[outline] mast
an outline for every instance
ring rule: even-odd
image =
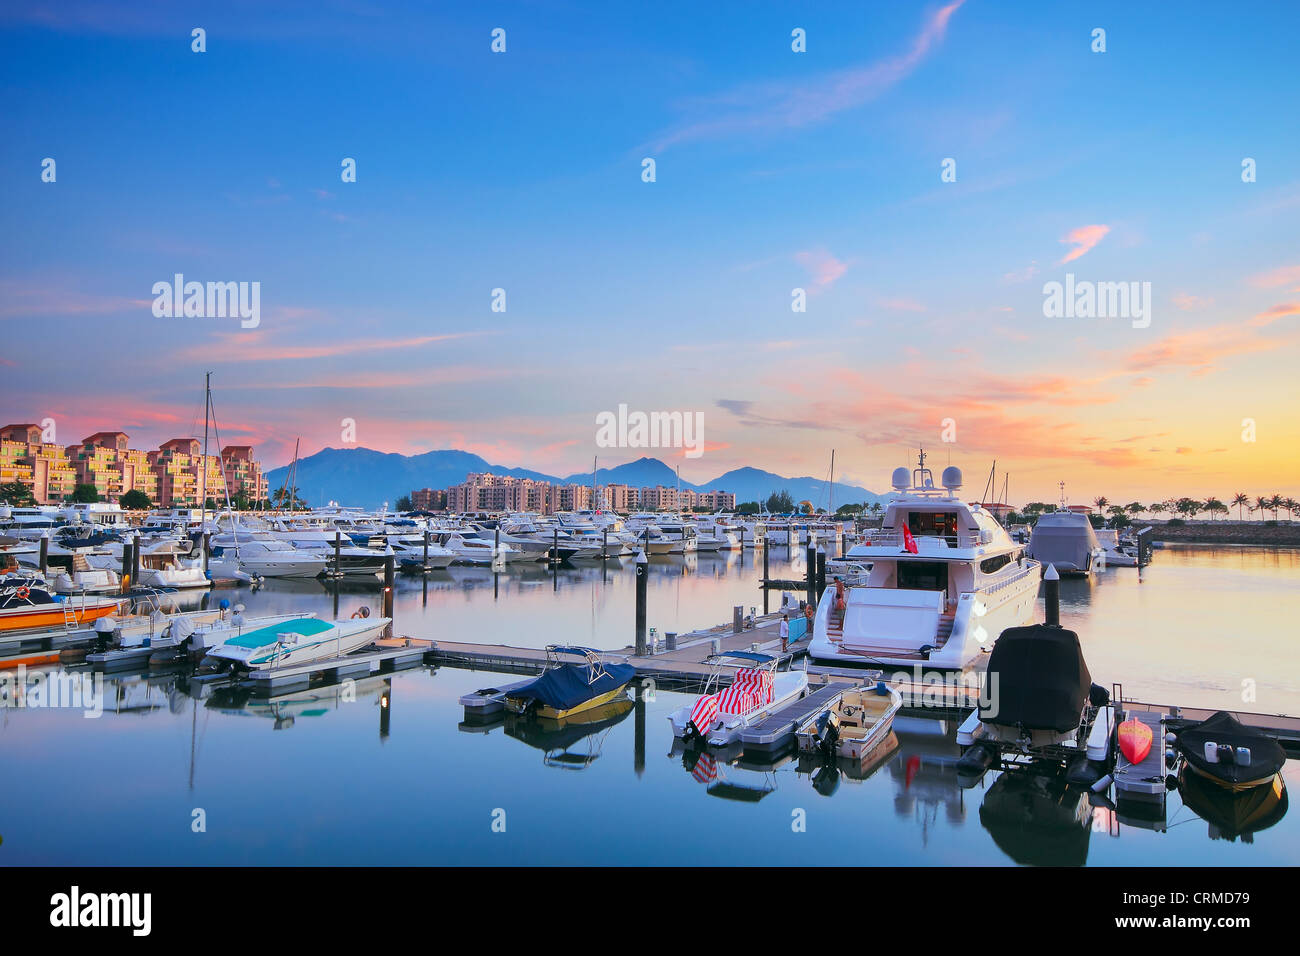
[[[834,474],[834,468],[835,450],[832,448],[830,468],[830,473],[828,513],[833,516],[834,515],[833,496]]]
[[[210,371],[205,376],[205,420],[202,465],[200,471],[200,484],[201,516],[200,533],[203,533],[206,523],[206,478],[208,466],[208,441],[210,398]]]

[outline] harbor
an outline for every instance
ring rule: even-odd
[[[1013,835],[1017,826],[1045,826],[1060,839],[1061,856],[1036,862],[1117,863],[1149,857],[1182,863],[1229,859],[1246,865],[1282,862],[1300,842],[1291,816],[1246,839],[1205,822],[1171,790],[1157,820],[1068,788],[1073,812],[1054,799],[1013,826],[1003,794],[1020,776],[992,770],[972,782],[959,772],[961,726],[978,702],[974,684],[937,686],[895,676],[904,704],[874,763],[813,760],[792,746],[794,726],[873,674],[807,659],[805,640],[782,654],[778,610],[762,614],[764,555],[739,550],[708,555],[650,557],[645,563],[644,645],[638,649],[636,560],[525,567],[458,567],[394,579],[392,637],[348,655],[232,680],[171,666],[106,672],[104,716],[95,722],[59,709],[4,707],[0,734],[41,744],[18,749],[23,773],[38,783],[21,799],[59,805],[68,772],[53,754],[77,754],[78,772],[106,773],[140,735],[159,736],[135,802],[115,805],[114,818],[131,838],[134,862],[164,862],[183,846],[185,829],[165,840],[151,821],[199,805],[221,819],[235,810],[234,766],[253,765],[263,794],[318,792],[317,813],[259,833],[251,845],[213,838],[191,849],[207,862],[256,862],[287,842],[336,846],[348,800],[363,800],[368,775],[385,780],[385,799],[445,808],[400,831],[379,827],[365,843],[340,850],[348,862],[417,860],[423,848],[463,862],[505,859],[490,840],[489,813],[504,808],[521,843],[540,851],[572,828],[615,826],[618,803],[706,813],[710,824],[698,851],[686,849],[659,824],[639,836],[637,853],[649,862],[700,858],[766,818],[776,840],[761,859],[779,858],[794,808],[840,836],[824,857],[849,861],[867,834],[919,864],[957,857],[980,863],[1026,863]],[[1215,590],[1266,589],[1282,608],[1295,605],[1295,552],[1187,546],[1167,549],[1146,569],[1117,568],[1060,583],[1061,623],[1079,633],[1097,680],[1123,679],[1126,708],[1200,718],[1220,708],[1257,715],[1294,756],[1296,739],[1297,690],[1267,664],[1269,647],[1240,646],[1233,660],[1216,640]],[[704,755],[675,745],[668,715],[697,696],[717,654],[735,651],[771,655],[781,667],[807,671],[810,695],[756,725],[733,747]],[[557,722],[464,705],[484,688],[510,689],[544,670],[549,644],[594,646],[604,660],[636,668],[625,702],[602,705],[586,722]],[[328,620],[384,610],[384,580],[369,583],[345,580],[279,581],[176,598],[192,610],[235,596],[249,615],[315,613]],[[69,813],[67,827],[5,838],[5,852],[52,858],[106,844]],[[1133,640],[1136,615],[1153,613],[1186,634],[1185,677],[1169,673],[1165,646]],[[766,577],[806,582],[806,550],[771,545]],[[560,854],[574,862],[602,862],[602,855],[573,849]],[[1254,706],[1241,703],[1239,686],[1255,680]],[[711,794],[759,804],[751,810],[709,798]],[[351,769],[337,775],[340,747]],[[1294,761],[1281,774],[1294,786]],[[95,673],[86,663],[65,670]]]

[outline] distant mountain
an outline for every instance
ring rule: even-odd
[[[345,449],[326,448],[298,461],[296,484],[300,496],[314,506],[333,501],[346,505],[377,507],[386,501],[391,509],[399,498],[419,488],[443,489],[462,482],[469,473],[490,473],[564,484],[591,485],[592,473],[577,473],[563,478],[530,470],[493,465],[477,455],[459,450],[442,450],[407,456],[363,448]],[[737,494],[737,502],[762,501],[774,492],[788,491],[796,503],[806,499],[823,508],[828,502],[827,481],[809,477],[787,478],[755,468],[742,467],[699,485],[682,480],[681,488],[697,491],[721,490]],[[632,462],[598,470],[599,484],[619,483],[635,487],[677,485],[676,470],[658,459],[645,457]],[[836,504],[882,501],[886,498],[859,487],[836,482],[833,495]],[[288,466],[271,470],[266,476],[272,494],[287,480]]]

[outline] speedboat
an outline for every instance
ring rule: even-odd
[[[364,617],[331,622],[312,617],[304,617],[260,627],[251,627],[236,615],[225,626],[202,633],[209,650],[201,665],[201,671],[211,672],[231,668],[248,671],[281,667],[344,656],[373,642],[392,620],[386,617]]]
[[[711,656],[712,671],[701,696],[671,713],[668,718],[673,728],[674,736],[688,742],[700,741],[711,747],[726,747],[738,741],[743,730],[808,693],[808,680],[806,671],[776,671],[779,659],[758,653],[734,651]],[[730,685],[722,686],[722,671],[729,661],[745,662],[748,666],[737,666]]]
[[[922,451],[920,466],[909,473],[904,467],[894,470],[892,481],[897,497],[887,505],[882,527],[850,551],[854,561],[872,565],[865,584],[847,583],[844,610],[838,608],[833,584],[819,601],[808,653],[817,660],[855,663],[872,667],[893,666],[959,670],[994,644],[1004,629],[1029,623],[1033,619],[1039,585],[1040,564],[1026,557],[1022,546],[1012,541],[990,511],[961,501],[956,494],[962,483],[961,470],[951,466],[942,473],[942,489],[936,488]]]
[[[1027,551],[1028,555],[1044,567],[1050,564],[1056,567],[1058,574],[1087,575],[1091,573],[1100,551],[1100,545],[1087,515],[1062,509],[1041,515],[1031,533]]]
[[[82,595],[75,597],[60,597],[53,592],[43,575],[14,572],[0,576],[0,631],[5,632],[40,628],[61,627],[71,630],[84,626],[116,612],[121,604],[120,600]]]
[[[1097,529],[1095,533],[1101,550],[1100,559],[1097,563],[1098,568],[1113,567],[1137,567],[1138,561],[1136,547],[1122,543],[1116,530],[1112,529]]]
[[[604,663],[599,651],[589,648],[552,645],[546,648],[547,668],[538,678],[524,685],[512,688],[504,697],[505,708],[517,714],[529,714],[556,720],[567,718],[609,702],[623,694],[627,685],[635,675],[635,666],[625,663]],[[583,658],[583,663],[562,662],[561,655],[575,655]]]
[[[537,561],[537,554],[522,551],[508,544],[496,545],[493,540],[487,539],[471,531],[445,530],[438,532],[436,536],[439,544],[455,553],[457,563],[478,565],[506,564],[521,561]]]
[[[1228,791],[1237,792],[1269,785],[1285,764],[1285,752],[1276,740],[1255,729],[1242,725],[1231,713],[1220,711],[1203,721],[1185,726],[1175,732],[1175,746],[1191,772]]]
[[[882,681],[871,687],[860,687],[846,691],[834,705],[809,719],[795,731],[799,751],[862,760],[868,758],[891,733],[893,721],[902,704],[901,695]]]
[[[317,577],[326,570],[327,561],[323,553],[300,550],[287,542],[270,538],[240,539],[223,535],[213,539],[213,547],[209,557],[209,569],[215,577],[238,577],[240,571],[255,577]]]

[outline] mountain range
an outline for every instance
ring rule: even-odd
[[[314,506],[332,502],[376,509],[386,501],[391,509],[399,497],[421,488],[445,489],[463,481],[469,473],[493,473],[561,484],[592,484],[591,472],[560,477],[526,469],[494,465],[477,455],[452,448],[408,456],[364,448],[327,448],[298,461],[296,483],[299,496]],[[681,487],[697,491],[719,490],[734,493],[738,503],[763,500],[775,492],[788,491],[796,503],[805,500],[824,508],[829,499],[827,480],[809,477],[785,477],[756,468],[742,466],[701,485],[682,481]],[[618,483],[636,487],[677,485],[676,471],[660,459],[645,457],[610,468],[599,468],[597,479],[600,484]],[[833,499],[840,504],[847,502],[884,503],[885,497],[851,484],[835,482]],[[285,483],[289,470],[287,465],[266,473],[272,494]]]

